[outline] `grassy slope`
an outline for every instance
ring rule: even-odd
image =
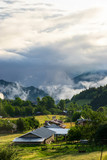
[[[82,100],[77,100],[77,102],[76,103],[80,106],[88,104],[92,103],[91,102],[91,100],[89,99],[80,99]]]
[[[47,149],[45,150],[41,150],[43,149],[41,148],[45,146],[32,146],[21,145],[13,146],[13,148],[17,150],[19,159],[22,160],[60,160],[58,159],[65,160],[99,160],[101,152],[100,151],[96,151],[87,153],[78,153],[77,149],[75,149],[75,145],[67,145],[66,143],[62,143],[61,147],[57,146],[54,146],[55,144],[53,144],[47,145]],[[0,147],[3,147],[1,146],[6,145],[10,144],[13,139],[18,136],[20,136],[23,134],[12,134],[6,135],[6,134],[4,135],[0,135],[0,142],[1,140]],[[104,151],[103,154],[103,160],[107,160],[107,151]],[[60,142],[59,144],[61,144]],[[54,147],[53,149],[53,145]]]
[[[61,159],[62,160],[99,160],[100,154],[100,152],[99,151],[91,152],[92,153],[79,154],[75,148],[74,148],[75,146],[70,145],[62,144],[61,149],[59,146],[55,146],[53,150],[52,148],[53,148],[52,146],[56,144],[50,144],[52,145],[48,145],[48,149],[44,151],[40,150],[42,149],[41,146],[25,146],[27,145],[13,146],[16,150],[17,150],[18,154],[20,160],[52,160],[56,159],[57,160]],[[0,134],[0,148],[4,147],[2,146],[7,146],[12,143],[12,140],[17,137],[18,137],[25,133],[18,133],[16,134]],[[49,117],[46,116],[36,116],[36,118],[38,117],[38,121],[39,119],[41,124],[45,122],[44,121],[49,119],[50,118],[48,117],[52,118],[52,115],[49,115]],[[107,152],[106,150],[103,154],[103,159],[104,157],[106,158],[102,160],[107,160]],[[59,118],[59,115],[58,117],[55,118]]]
[[[51,120],[53,116],[56,116],[56,120],[57,119],[63,120],[67,117],[63,115],[39,115],[34,117],[38,120],[39,120],[40,124],[43,124],[45,121],[50,120]],[[5,119],[12,120],[16,120],[20,117],[16,118],[2,118]]]
[[[55,144],[47,145],[47,149],[42,151],[43,150],[41,150],[43,146],[28,146],[24,145],[12,146],[17,150],[18,154],[20,160],[55,160],[53,159],[60,160],[58,159],[65,160],[99,160],[100,156],[100,151],[96,151],[87,153],[78,153],[76,148],[75,150],[75,145],[68,145],[64,143],[63,142],[61,147],[57,146],[54,146]],[[3,148],[1,147],[6,146],[12,143],[12,141],[15,137],[23,135],[22,134],[22,133],[20,134],[8,134],[10,135],[4,134],[0,134],[0,148]],[[104,151],[103,154],[103,160],[107,160],[107,151]],[[54,147],[53,149],[53,145]]]

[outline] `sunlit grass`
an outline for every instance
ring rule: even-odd
[[[59,155],[55,156],[53,156],[46,158],[48,157],[44,158],[41,158],[41,160],[55,160],[53,159],[57,160],[61,159],[62,160],[100,160],[100,157],[101,153],[99,152],[95,152],[91,153],[79,154],[74,154],[64,155],[60,156],[62,155],[58,156]],[[107,159],[105,159],[106,157],[105,156],[107,155],[107,151],[106,150],[103,154],[103,159],[102,160],[107,160]]]
[[[20,160],[60,160],[58,159],[65,160],[100,160],[101,151],[96,151],[88,153],[78,153],[76,148],[76,151],[75,149],[75,145],[69,144],[71,145],[67,145],[66,142],[61,142],[58,144],[61,144],[61,147],[57,146],[56,146],[55,142],[54,144],[47,145],[47,149],[42,151],[42,146],[34,145],[20,145],[12,146],[17,150],[18,154]],[[25,133],[18,133],[16,134],[0,134],[0,147],[5,145],[12,144],[12,140],[17,137],[18,137]],[[107,151],[104,151],[103,154],[103,159],[101,160],[107,160]],[[54,149],[51,147],[55,146]],[[65,147],[67,146],[68,148]]]
[[[55,116],[56,116],[56,119],[62,119],[63,120],[67,117],[64,115],[39,115],[34,117],[41,123],[39,124],[43,124],[45,121],[52,120],[52,117]],[[4,118],[2,119],[12,120],[16,120],[20,117],[16,118],[10,117],[12,118]]]
[[[36,119],[39,120],[40,124],[42,124],[46,121],[52,120],[52,117],[55,116],[56,116],[56,119],[62,119],[63,120],[67,117],[63,115],[41,115],[39,116],[35,116]]]
[[[12,143],[13,139],[20,136],[24,134],[25,133],[17,133],[13,134],[0,134],[0,145],[5,145],[9,143]]]
[[[63,124],[67,127],[65,128],[70,128],[76,125],[75,124],[74,122],[67,122]]]

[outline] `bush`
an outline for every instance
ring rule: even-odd
[[[33,117],[29,117],[27,118],[19,118],[17,121],[17,127],[18,131],[24,131],[32,129],[37,129],[35,128],[39,127],[39,121],[37,120]]]
[[[12,131],[13,130],[13,126],[11,122],[7,120],[0,120],[0,131]]]
[[[81,136],[81,132],[80,127],[76,126],[77,127],[73,127],[69,130],[68,135],[68,139],[69,141],[80,140],[82,135]]]
[[[9,148],[4,148],[0,150],[0,160],[18,160],[17,155],[16,149],[15,151],[12,147],[7,147]]]
[[[81,115],[81,113],[79,112],[75,112],[72,117],[72,121],[74,122],[78,120],[76,119],[79,119]]]
[[[107,120],[106,122],[100,125],[96,131],[95,136],[95,142],[98,143],[102,143],[107,144]]]

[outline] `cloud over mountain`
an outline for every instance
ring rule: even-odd
[[[94,0],[89,2],[88,0],[81,0],[80,5],[77,0],[73,1],[71,0],[67,0],[65,3],[59,0],[58,2],[53,0],[52,1],[46,0],[47,1],[40,0],[34,1],[36,0],[27,1],[21,0],[15,1],[1,0],[0,5],[1,12],[0,17],[0,78],[11,81],[19,81],[25,85],[31,85],[39,86],[42,84],[51,83],[58,84],[72,84],[71,80],[73,76],[86,71],[95,70],[107,69],[107,63],[106,65],[107,55],[107,48],[106,44],[107,38],[107,22],[106,24],[107,15],[106,0],[102,2]]]

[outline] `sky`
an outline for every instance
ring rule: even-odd
[[[17,81],[27,86],[30,85],[39,86],[43,84],[68,84],[68,85],[72,83],[72,77],[85,72],[89,71],[107,69],[107,0],[65,0],[67,1],[61,0],[16,0],[18,1],[10,0],[1,0],[0,3],[0,78],[9,81]]]

